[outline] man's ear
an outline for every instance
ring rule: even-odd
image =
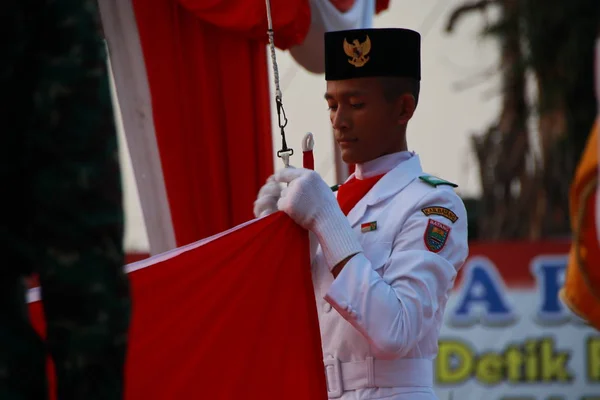
[[[398,105],[397,110],[398,114],[398,118],[397,120],[399,124],[403,125],[407,124],[412,117],[416,108],[416,101],[413,95],[409,93],[406,93],[398,97]]]

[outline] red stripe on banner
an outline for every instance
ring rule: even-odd
[[[515,242],[471,242],[469,245],[469,257],[465,264],[475,257],[484,257],[493,263],[503,280],[507,286],[530,288],[535,285],[534,277],[531,272],[531,265],[535,258],[542,256],[567,256],[570,246],[570,240],[549,240],[530,242],[525,241]],[[455,287],[459,286],[462,279],[464,268],[459,273]]]

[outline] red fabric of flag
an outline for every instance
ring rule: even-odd
[[[277,213],[164,261],[149,260],[132,266],[152,265],[130,273],[135,303],[127,365],[127,399],[170,399],[179,398],[232,399],[326,399],[326,390],[317,315],[311,279],[307,234],[282,213]]]

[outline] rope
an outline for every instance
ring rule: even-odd
[[[277,156],[283,160],[285,167],[289,167],[289,158],[293,153],[293,149],[287,147],[284,128],[286,127],[288,122],[283,105],[282,94],[279,81],[279,73],[276,56],[274,41],[274,36],[271,13],[270,0],[266,0],[268,27],[267,34],[268,32],[270,50],[273,68],[275,88],[275,98],[278,117],[278,125],[280,129],[282,140],[282,148],[277,152]]]

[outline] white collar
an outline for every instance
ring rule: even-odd
[[[414,154],[408,160],[400,162],[397,166],[383,176],[367,194],[355,206],[348,215],[348,220],[353,227],[359,222],[361,217],[365,214],[367,208],[386,200],[397,193],[403,190],[423,173],[418,155]]]
[[[366,179],[375,176],[385,174],[393,169],[403,162],[413,157],[416,153],[407,151],[395,152],[361,164],[356,164],[354,174],[357,179]]]

